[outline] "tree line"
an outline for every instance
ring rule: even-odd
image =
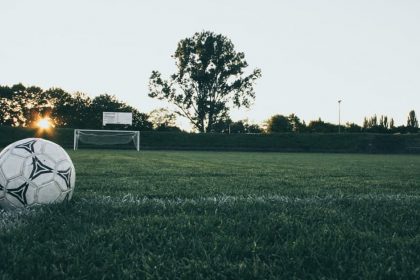
[[[59,88],[52,88],[45,90],[39,87],[35,86],[26,87],[21,84],[16,84],[12,86],[0,86],[0,125],[27,127],[33,127],[40,118],[48,118],[56,127],[83,128],[102,128],[102,112],[106,111],[117,112],[131,112],[133,115],[133,122],[132,129],[145,130],[152,130],[153,126],[147,114],[139,112],[136,108],[128,105],[125,102],[119,101],[114,95],[104,94],[91,98],[86,94],[79,92],[71,94]]]
[[[0,125],[9,126],[32,127],[36,125],[36,121],[47,116],[56,127],[71,128],[83,128],[98,129],[102,128],[102,112],[106,111],[117,112],[131,112],[133,116],[133,126],[124,128],[146,131],[150,130],[163,131],[182,131],[176,124],[176,114],[166,109],[161,108],[154,110],[148,114],[140,112],[135,108],[109,94],[102,94],[93,98],[81,92],[69,93],[59,88],[52,88],[45,90],[36,86],[25,87],[22,83],[9,86],[0,86]],[[321,119],[311,121],[307,124],[293,113],[287,116],[278,114],[271,117],[261,125],[250,123],[246,120],[233,121],[228,115],[216,121],[209,132],[220,133],[282,133],[286,132],[303,133],[336,133],[340,130],[338,125],[322,121]],[[363,132],[378,133],[415,133],[419,131],[419,125],[414,109],[408,113],[406,125],[395,126],[393,119],[387,116],[379,116],[365,117],[362,126],[352,123],[347,123],[341,126],[340,131],[348,133],[359,133]],[[106,125],[110,129],[122,127],[115,125]]]
[[[395,126],[393,118],[382,115],[379,118],[376,114],[371,117],[365,117],[362,126],[354,123],[347,123],[341,126],[323,121],[320,119],[311,121],[307,124],[294,114],[290,114],[289,116],[279,115],[272,116],[265,124],[265,131],[269,133],[277,132],[316,133],[336,133],[340,131],[347,133],[360,133],[364,132],[369,133],[415,133],[419,132],[419,126],[415,111],[411,110],[408,115],[406,125]]]

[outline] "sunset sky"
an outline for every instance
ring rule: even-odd
[[[180,0],[176,1],[94,0],[59,1],[55,0],[0,0],[0,85],[10,85],[21,82],[25,85],[37,85],[43,88],[58,87],[70,92],[81,91],[93,96],[103,93],[111,94],[146,113],[156,108],[170,106],[166,103],[148,98],[148,80],[152,70],[160,70],[166,77],[176,71],[172,57],[178,41],[200,31],[207,30],[222,34],[231,39],[238,51],[243,51],[249,64],[249,71],[257,67],[262,69],[263,77],[257,81],[255,104],[249,109],[231,112],[234,120],[247,118],[252,122],[261,122],[273,115],[294,113],[306,121],[319,118],[334,123],[338,122],[338,100],[342,99],[342,122],[362,123],[364,117],[384,114],[394,118],[397,125],[405,124],[408,112],[413,109],[420,115],[420,1],[413,0],[389,1],[360,0],[346,1],[316,1]]]

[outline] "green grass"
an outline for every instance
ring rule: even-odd
[[[139,279],[143,278],[172,279],[196,279],[203,278],[226,279],[352,278],[373,279],[420,278],[420,157],[407,155],[288,154],[280,153],[179,152],[149,152],[80,150],[70,153],[76,167],[77,179],[73,200],[67,204],[47,206],[18,212],[0,212],[0,279],[117,279]]]

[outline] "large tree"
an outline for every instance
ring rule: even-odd
[[[167,79],[162,78],[161,72],[156,71],[152,72],[149,83],[150,97],[168,101],[176,106],[178,114],[189,119],[196,129],[201,132],[213,132],[213,126],[220,120],[228,117],[230,108],[235,107],[244,107],[248,108],[255,97],[254,86],[255,80],[261,76],[261,69],[254,69],[248,76],[244,72],[248,65],[244,53],[235,51],[233,43],[225,36],[206,31],[199,33],[195,33],[193,37],[184,39],[179,42],[174,55],[177,71]]]

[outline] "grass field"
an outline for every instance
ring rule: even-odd
[[[196,279],[203,278],[226,279],[354,278],[373,279],[420,278],[420,156],[400,155],[296,154],[272,153],[206,152],[151,152],[81,150],[70,153],[76,167],[77,179],[73,200],[67,204],[42,207],[16,212],[0,212],[0,279],[118,279],[164,278],[169,279]]]

